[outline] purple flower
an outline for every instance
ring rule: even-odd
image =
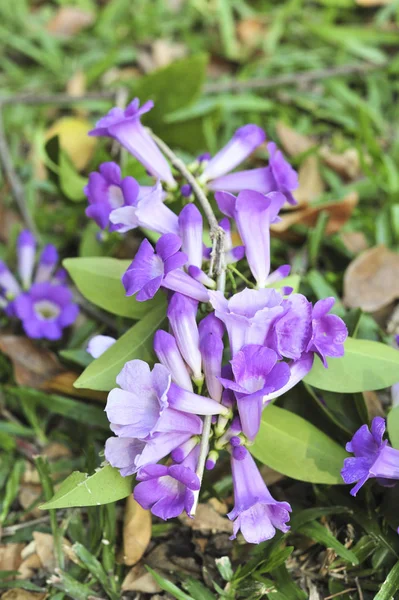
[[[263,194],[267,194],[271,192],[279,192],[283,194],[288,202],[293,205],[298,204],[291,193],[298,187],[298,174],[286,160],[280,150],[278,150],[275,143],[271,142],[267,145],[269,153],[269,165],[265,167],[236,172],[218,178],[208,183],[209,188],[215,191],[223,191],[236,193],[245,190],[255,191]]]
[[[292,294],[283,303],[285,313],[274,322],[272,333],[268,336],[267,345],[275,349],[282,357],[298,360],[307,349],[312,333],[312,304],[301,294]]]
[[[86,351],[95,359],[99,357],[109,349],[116,341],[116,339],[110,336],[100,335],[92,337],[88,344]]]
[[[100,165],[99,172],[90,172],[88,184],[84,191],[89,201],[89,205],[86,209],[86,213],[87,217],[93,219],[101,229],[105,229],[109,224],[109,218],[112,211],[123,206],[130,206],[135,204],[139,195],[140,187],[136,180],[131,176],[122,179],[120,167],[115,162],[107,162]],[[118,228],[111,224],[110,231],[115,230]]]
[[[182,388],[192,392],[193,390],[191,379],[186,365],[180,353],[174,336],[162,330],[159,330],[155,333],[153,345],[155,353],[160,363],[166,367],[170,373],[173,381]]]
[[[248,543],[259,543],[272,538],[278,529],[285,533],[291,528],[286,524],[290,517],[291,507],[287,502],[278,502],[271,495],[261,476],[253,459],[247,450],[243,448],[239,453],[239,459],[232,456],[231,462],[233,478],[235,505],[233,510],[227,515],[234,523],[233,535],[230,539],[235,539],[239,529]]]
[[[266,135],[264,131],[256,125],[252,124],[248,124],[236,130],[232,138],[223,149],[218,152],[206,165],[204,170],[200,178],[201,182],[205,183],[220,177],[233,170],[237,165],[241,163],[260,145],[265,141]]]
[[[168,319],[176,340],[177,345],[183,358],[192,370],[194,380],[199,382],[203,379],[201,366],[202,360],[199,348],[199,334],[196,321],[196,317],[198,306],[198,302],[188,297],[175,292],[170,300],[167,313]]]
[[[193,492],[200,490],[200,481],[195,472],[196,465],[198,458],[198,448],[196,447],[189,454],[182,463],[169,466],[161,465],[149,465],[140,469],[137,476],[139,483],[134,490],[134,498],[144,509],[150,509],[153,514],[165,520],[176,517],[185,510],[189,516],[195,499]]]
[[[224,329],[223,324],[212,312],[199,323],[199,347],[202,358],[202,363],[208,392],[211,398],[219,402],[221,401],[222,393],[222,386],[219,380],[221,374],[224,345],[223,341]]]
[[[19,234],[17,242],[18,271],[24,290],[30,287],[32,280],[33,271],[35,262],[36,242],[32,232],[25,230]]]
[[[357,430],[350,442],[346,444],[346,450],[356,456],[345,459],[341,475],[346,484],[357,482],[350,492],[352,496],[356,496],[357,493],[369,478],[376,478],[380,479],[380,483],[384,485],[388,484],[388,480],[395,480],[399,479],[399,450],[395,449],[388,445],[388,441],[383,439],[385,428],[385,420],[380,417],[375,417],[372,422],[371,432],[366,424]]]
[[[5,301],[11,300],[21,293],[21,289],[16,279],[7,266],[1,259],[0,261],[0,289],[5,297]]]
[[[54,271],[57,265],[59,258],[58,252],[55,246],[51,244],[47,244],[43,249],[40,256],[35,275],[34,283],[40,283],[51,280]]]
[[[178,234],[179,230],[178,219],[177,215],[169,208],[163,202],[165,194],[159,181],[155,186],[139,193],[131,204],[116,209],[112,211],[109,218],[114,227],[122,234],[138,227],[143,227],[161,234],[169,233]]]
[[[312,314],[312,335],[307,347],[307,351],[315,352],[320,358],[327,369],[328,365],[326,357],[342,357],[344,354],[344,343],[348,335],[347,327],[341,318],[332,314],[327,314],[335,302],[333,296],[319,301],[315,304]]]
[[[178,218],[179,226],[179,234],[182,240],[182,248],[188,258],[188,264],[201,269],[202,264],[203,246],[202,238],[203,232],[203,220],[200,212],[194,204],[187,204],[182,210]]]
[[[227,300],[221,292],[209,291],[210,301],[215,310],[215,314],[225,325],[229,339],[232,358],[244,345],[255,344],[263,345],[275,319],[285,312],[282,295],[274,289],[251,290],[247,288]]]
[[[236,396],[242,429],[244,433],[249,439],[253,440],[259,430],[263,405],[263,397],[280,389],[287,384],[290,377],[290,368],[285,362],[277,362],[278,355],[272,350],[260,345],[246,345],[236,354],[231,362],[234,381],[220,377],[221,384],[226,388],[234,391]]]
[[[153,107],[153,101],[148,101],[139,109],[139,101],[136,97],[128,106],[125,110],[118,108],[111,109],[108,114],[97,122],[96,127],[88,134],[92,136],[101,136],[110,137],[116,140],[143,164],[149,173],[165,182],[173,188],[176,184],[169,165],[148,132],[142,125],[139,118],[144,114],[150,111]]]
[[[199,301],[208,302],[208,293],[205,287],[187,274],[181,268],[187,261],[187,256],[179,250],[181,246],[181,241],[179,237],[173,234],[164,234],[155,245],[156,253],[147,239],[143,240],[130,266],[123,276],[122,281],[128,296],[137,294],[137,300],[144,301],[152,298],[161,286],[186,295]]]
[[[258,288],[266,287],[270,269],[270,225],[275,222],[279,211],[285,201],[285,197],[281,193],[271,192],[266,196],[257,192],[242,190],[237,197],[227,192],[216,192],[215,197],[220,210],[227,216],[235,219],[239,234],[245,246],[245,253],[252,273],[257,283]]]
[[[263,396],[263,406],[267,405],[270,401],[282,395],[291,389],[305,377],[310,371],[313,365],[314,359],[313,353],[304,353],[299,359],[288,363],[289,371],[290,371],[289,378],[286,384],[276,391],[268,393]]]
[[[72,324],[76,319],[79,311],[77,305],[72,302],[72,293],[67,287],[60,285],[55,285],[47,282],[33,284],[30,289],[17,297],[14,301],[14,308],[16,316],[21,320],[25,333],[31,338],[43,338],[51,340],[57,340],[61,338],[62,334],[62,330]]]

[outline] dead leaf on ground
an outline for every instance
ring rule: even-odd
[[[196,515],[194,519],[189,518],[186,514],[178,518],[185,525],[190,527],[195,531],[199,531],[203,533],[210,533],[214,534],[219,533],[227,533],[231,534],[233,530],[233,523],[226,517],[221,516],[210,502],[206,503],[200,503],[197,508]]]
[[[237,36],[240,42],[247,48],[251,50],[256,48],[264,41],[266,33],[266,23],[260,19],[250,17],[239,21],[236,26]]]
[[[24,580],[29,579],[42,567],[41,562],[39,557],[37,553],[33,553],[23,560],[18,569],[19,573],[16,579],[20,579]]]
[[[369,246],[366,236],[363,232],[349,231],[347,232],[343,232],[340,234],[340,238],[343,243],[348,250],[355,255],[366,250]]]
[[[314,139],[299,133],[280,120],[276,125],[276,130],[280,141],[285,152],[293,157],[308,151],[310,148],[314,147],[317,143]]]
[[[150,511],[143,509],[134,499],[133,495],[130,495],[126,501],[123,531],[123,560],[124,564],[131,566],[136,564],[143,556],[151,539],[151,531],[152,523]]]
[[[129,591],[133,591],[150,594],[161,592],[161,589],[150,572],[146,570],[144,566],[140,563],[130,569],[122,583],[121,588],[122,592]]]
[[[21,543],[11,543],[7,544],[0,544],[0,571],[12,571],[17,570],[22,561],[21,553],[24,548],[25,544]]]
[[[80,375],[72,371],[66,371],[58,374],[46,381],[42,388],[46,391],[71,396],[77,398],[92,399],[101,402],[105,404],[107,397],[107,393],[93,390],[82,390],[74,387],[73,385]]]
[[[316,206],[303,208],[293,212],[282,215],[280,222],[271,226],[271,231],[278,237],[294,225],[302,224],[312,228],[316,223],[320,213],[324,211],[329,214],[329,218],[326,228],[326,234],[329,235],[338,232],[351,216],[358,202],[358,193],[352,192],[340,201],[326,203]]]
[[[95,17],[93,13],[75,6],[61,6],[47,24],[46,28],[48,32],[54,34],[55,36],[72,37],[81,31],[94,23]]]
[[[92,129],[92,125],[87,119],[77,116],[67,116],[61,118],[54,122],[52,126],[46,131],[46,141],[55,136],[59,138],[60,147],[67,153],[77,170],[81,170],[85,168],[92,156],[97,143],[96,138],[88,136],[88,132]]]
[[[48,597],[46,592],[35,592],[29,591],[22,589],[10,589],[1,595],[1,600],[44,600]]]
[[[145,73],[149,73],[155,70],[165,67],[175,61],[188,55],[188,48],[184,44],[171,41],[167,39],[158,39],[149,46],[138,51],[137,62],[140,67]]]
[[[298,188],[293,193],[294,196],[298,203],[299,204],[291,208],[297,211],[302,205],[308,205],[318,199],[321,194],[325,191],[325,185],[319,170],[319,161],[316,155],[312,155],[307,157],[302,163],[298,172]]]
[[[384,245],[379,245],[363,252],[350,263],[344,275],[344,303],[351,308],[358,307],[367,312],[376,312],[390,304],[399,297],[399,254],[388,249]]]
[[[369,417],[370,423],[373,418],[378,416],[383,417],[385,416],[385,412],[383,408],[381,400],[378,393],[374,391],[363,391],[363,396],[367,409]]]
[[[49,572],[53,572],[56,566],[56,562],[54,550],[54,540],[53,535],[36,531],[32,533],[35,544],[35,551],[39,557],[42,566],[45,570]],[[67,546],[71,547],[70,542],[65,538],[63,538],[63,546]]]
[[[319,148],[319,155],[330,168],[347,180],[351,181],[357,179],[361,173],[361,168],[359,154],[356,148],[349,148],[341,153],[334,152],[326,145]]]
[[[46,381],[65,370],[53,353],[48,350],[41,348],[31,340],[22,336],[0,335],[0,351],[10,358],[14,368],[14,375],[16,383],[21,386],[28,386],[37,389],[42,389]]]

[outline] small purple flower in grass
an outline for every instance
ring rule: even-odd
[[[152,298],[161,286],[171,290],[180,292],[199,301],[208,302],[208,292],[204,286],[184,272],[181,268],[187,261],[187,256],[179,250],[181,246],[181,241],[179,237],[173,234],[165,234],[157,241],[155,250],[147,239],[143,240],[130,266],[123,276],[122,281],[128,296],[137,294],[137,300],[144,301]]]
[[[179,228],[179,234],[182,240],[182,249],[186,254],[188,258],[188,264],[201,269],[203,256],[203,244],[202,240],[203,232],[203,221],[201,213],[194,204],[187,204],[182,210],[178,218]]]
[[[0,259],[0,290],[4,296],[5,300],[12,299],[17,296],[21,293],[21,289],[18,282],[5,263]]]
[[[357,493],[369,478],[377,478],[382,485],[389,485],[389,480],[399,480],[399,450],[395,449],[388,445],[388,441],[382,439],[385,432],[385,420],[380,417],[375,417],[372,422],[371,432],[366,424],[357,430],[350,442],[346,444],[346,450],[356,456],[344,460],[344,464],[341,475],[346,484],[357,482],[350,492],[352,496],[356,496]]]
[[[33,284],[29,290],[23,293],[16,298],[13,303],[16,316],[21,320],[25,333],[31,338],[43,338],[51,340],[57,340],[61,338],[62,334],[62,330],[72,324],[75,320],[79,312],[77,305],[72,302],[72,293],[67,287],[59,285],[54,285],[48,282]]]
[[[221,401],[223,388],[219,380],[221,374],[224,345],[223,341],[224,329],[223,324],[212,312],[199,323],[199,347],[202,358],[202,363],[207,387],[210,397],[219,402]]]
[[[233,296],[228,301],[221,292],[209,291],[210,301],[215,310],[215,314],[225,325],[229,339],[232,358],[244,345],[255,344],[263,345],[270,329],[277,318],[285,312],[282,295],[274,289],[251,290],[247,288]]]
[[[254,124],[248,124],[237,129],[232,138],[207,164],[200,178],[201,182],[205,183],[220,177],[231,171],[238,165],[244,161],[256,148],[264,142],[266,138],[266,134],[261,128]]]
[[[54,245],[48,243],[43,249],[40,256],[34,279],[35,283],[41,283],[50,280],[57,265],[59,258],[58,252]]]
[[[109,349],[116,341],[116,339],[110,336],[100,335],[92,337],[88,344],[86,351],[95,359],[99,357]]]
[[[283,357],[298,360],[307,349],[312,333],[312,304],[301,294],[291,294],[288,299],[283,302],[285,313],[275,321],[272,331],[267,340],[267,345],[275,349]]]
[[[158,178],[166,182],[170,186],[174,187],[176,183],[174,179],[168,163],[160,151],[148,132],[142,125],[139,118],[144,114],[150,111],[153,107],[153,101],[148,101],[139,109],[139,100],[135,98],[126,109],[116,108],[111,109],[107,115],[98,121],[95,128],[88,134],[92,136],[101,136],[110,137],[116,140],[138,160],[142,163],[149,173]]]
[[[199,381],[203,380],[202,371],[202,359],[199,347],[199,334],[196,321],[196,317],[198,306],[198,302],[188,297],[175,292],[170,300],[167,313],[168,319],[176,340],[177,345],[183,358],[192,370],[194,380]]]
[[[138,227],[142,227],[161,234],[171,233],[178,234],[179,230],[178,219],[177,215],[169,208],[163,202],[165,194],[159,181],[155,186],[139,193],[131,204],[117,208],[111,212],[109,217],[114,229],[117,229],[120,233],[124,233]]]
[[[277,391],[287,384],[290,377],[290,370],[288,364],[277,361],[278,356],[273,350],[259,345],[246,345],[236,354],[231,362],[234,380],[219,378],[225,388],[233,390],[236,396],[242,429],[244,433],[249,439],[253,440],[259,430],[263,405],[263,397],[267,394]]]
[[[285,533],[291,528],[286,524],[290,518],[291,506],[286,502],[278,502],[271,495],[259,472],[254,460],[246,449],[240,446],[236,456],[232,456],[231,462],[233,478],[235,504],[233,510],[227,515],[234,523],[233,536],[229,539],[235,539],[239,529],[247,542],[256,544],[273,538],[277,529]]]
[[[239,234],[245,246],[245,252],[249,266],[259,288],[266,287],[270,269],[270,225],[276,221],[278,213],[285,201],[285,197],[280,192],[272,192],[266,195],[248,190],[242,190],[237,197],[227,192],[216,192],[215,197],[220,210],[227,216],[235,220]]]
[[[34,266],[35,262],[36,242],[32,232],[25,230],[19,234],[17,241],[18,272],[24,289],[28,289],[31,285]]]
[[[333,314],[328,314],[335,302],[333,296],[325,299],[318,301],[313,308],[312,317],[312,335],[306,350],[314,352],[319,356],[323,363],[324,367],[328,368],[326,357],[342,357],[344,354],[344,343],[348,335],[347,327],[341,318]]]
[[[134,498],[144,509],[150,509],[153,514],[165,520],[176,517],[185,510],[189,516],[195,499],[193,492],[200,490],[200,481],[195,471],[199,453],[199,448],[195,447],[181,464],[174,464],[170,466],[153,464],[142,468],[138,471],[137,479],[140,483],[134,488]]]
[[[268,393],[263,396],[263,406],[267,405],[272,400],[282,395],[291,389],[305,377],[310,371],[313,365],[314,359],[313,353],[304,353],[298,360],[289,362],[288,365],[290,373],[289,378],[286,384],[276,391]]]
[[[191,379],[186,365],[181,355],[177,345],[176,340],[173,335],[162,330],[159,330],[155,333],[153,345],[155,353],[160,363],[166,367],[170,373],[173,381],[182,388],[192,392],[193,390]]]

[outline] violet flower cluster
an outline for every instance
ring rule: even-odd
[[[59,340],[62,336],[63,330],[75,321],[79,311],[77,306],[73,301],[72,294],[66,283],[66,273],[62,268],[57,269],[59,259],[57,249],[51,244],[45,245],[36,261],[36,239],[30,231],[24,230],[20,234],[17,240],[17,267],[15,276],[4,262],[0,260],[0,309],[4,311],[7,316],[19,319],[27,336],[34,339]]]
[[[251,284],[237,292],[234,286],[227,291],[208,274],[211,251],[204,244],[207,224],[194,202],[193,190],[170,166],[139,118],[153,106],[149,101],[140,108],[137,99],[124,110],[115,108],[99,121],[91,134],[112,137],[141,162],[157,181],[153,187],[144,189],[131,178],[122,179],[119,168],[107,162],[91,175],[87,191],[89,206],[86,213],[103,228],[108,227],[124,232],[139,226],[161,234],[155,245],[144,239],[122,279],[127,295],[145,301],[164,291],[168,296],[167,327],[155,333],[153,348],[158,361],[152,367],[142,360],[133,360],[125,364],[107,401],[106,411],[113,434],[106,442],[105,458],[125,476],[136,474],[135,498],[144,507],[163,519],[175,518],[185,510],[190,517],[194,514],[202,477],[201,459],[206,452],[206,470],[213,469],[222,451],[230,454],[235,503],[228,516],[233,522],[233,539],[240,530],[247,542],[256,543],[272,538],[277,530],[288,531],[290,504],[275,499],[270,493],[249,450],[259,430],[263,412],[271,401],[288,391],[305,377],[319,358],[327,368],[327,358],[343,356],[347,329],[342,320],[330,312],[335,300],[330,297],[313,305],[304,295],[295,292],[282,281],[291,271],[286,264],[271,273],[270,226],[279,220],[279,212],[285,203],[294,203],[293,192],[297,186],[297,174],[272,142],[268,143],[269,165],[257,169],[234,171],[267,138],[261,128],[252,124],[239,128],[226,146],[212,158],[203,156],[188,167],[205,193],[215,192],[215,200],[221,214],[220,226],[224,232],[224,263],[233,280],[237,270],[232,264],[245,258],[252,277]],[[114,342],[112,338],[100,336],[91,341],[89,351],[97,357]],[[165,204],[170,197],[183,200],[184,206],[178,215]],[[212,435],[201,438],[210,421]],[[240,237],[239,246],[232,242]]]

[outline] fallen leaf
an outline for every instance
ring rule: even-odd
[[[286,153],[294,157],[307,151],[316,145],[316,141],[309,137],[299,133],[281,121],[276,124],[276,130],[280,141]]]
[[[72,76],[67,83],[66,90],[68,94],[72,97],[78,97],[83,95],[86,91],[86,77],[85,72],[79,69]]]
[[[39,557],[37,553],[32,553],[25,559],[23,561],[18,568],[19,573],[15,579],[30,579],[34,575],[35,571],[38,571],[41,567],[41,562]]]
[[[200,503],[197,508],[195,518],[191,519],[187,515],[183,515],[179,518],[182,523],[195,531],[199,531],[202,533],[227,533],[231,534],[233,530],[233,523],[226,517],[221,516],[210,502],[206,503]]]
[[[375,312],[387,306],[399,297],[399,254],[388,249],[384,245],[379,245],[363,252],[350,263],[344,275],[344,303],[350,307],[358,307],[367,312]]]
[[[357,149],[353,148],[347,148],[344,152],[340,153],[333,152],[328,146],[322,146],[319,150],[319,154],[323,161],[332,169],[347,180],[351,181],[359,177],[361,171],[360,158]]]
[[[143,509],[134,499],[133,495],[130,495],[126,501],[125,510],[123,532],[123,560],[124,564],[131,566],[136,564],[143,556],[151,539],[151,526],[152,524],[150,511]]]
[[[17,384],[21,386],[28,386],[37,389],[42,389],[46,381],[53,377],[64,370],[64,368],[53,353],[48,350],[41,348],[31,340],[25,337],[9,335],[0,335],[0,351],[10,358],[14,369],[14,377]]]
[[[40,485],[21,483],[18,493],[18,500],[20,504],[25,511],[30,510],[26,516],[30,518],[34,518],[38,517],[42,515],[42,513],[38,507],[31,509],[30,508],[40,497],[42,493],[42,489]]]
[[[92,399],[100,402],[105,403],[108,394],[105,392],[90,390],[82,390],[74,387],[73,385],[80,375],[71,371],[66,371],[58,374],[44,383],[43,388],[46,391],[79,398]]]
[[[93,13],[75,6],[61,6],[47,24],[46,28],[48,32],[54,34],[55,36],[72,37],[81,31],[94,23],[95,17]]]
[[[43,600],[47,597],[47,593],[37,592],[28,591],[23,589],[11,589],[1,595],[1,600]]]
[[[330,235],[340,230],[342,226],[346,223],[351,216],[354,209],[358,202],[358,194],[355,192],[351,192],[346,197],[339,201],[335,202],[330,202],[311,207],[305,207],[294,212],[290,212],[282,215],[280,222],[271,226],[271,230],[276,236],[287,231],[292,225],[302,224],[311,227],[316,224],[319,214],[324,211],[329,214],[329,218],[326,228],[326,234]]]
[[[148,572],[142,564],[138,564],[130,569],[122,583],[121,588],[122,592],[129,591],[133,591],[150,594],[161,592],[161,589],[153,577],[151,573]]]
[[[251,50],[256,48],[264,41],[266,32],[266,24],[259,19],[255,18],[247,18],[238,22],[236,28],[238,40],[247,48]]]
[[[165,67],[171,63],[186,56],[188,52],[188,48],[183,44],[174,42],[167,39],[158,39],[151,44],[152,45],[140,49],[137,54],[137,62],[139,66],[144,73],[150,73],[158,69]]]
[[[61,118],[53,123],[46,133],[46,141],[57,135],[59,139],[60,147],[66,152],[76,168],[79,171],[85,168],[92,156],[96,145],[96,138],[88,136],[89,129],[92,129],[92,125],[87,119],[76,116],[67,116]]]
[[[40,559],[41,565],[45,570],[49,572],[53,572],[56,567],[56,562],[54,550],[54,537],[50,534],[34,531],[32,535],[35,543],[35,550]],[[63,546],[71,546],[70,542],[65,538],[63,538]]]
[[[325,190],[325,185],[319,171],[319,161],[316,155],[312,155],[307,157],[302,163],[298,172],[298,188],[292,193],[299,204],[293,207],[293,209],[298,210],[301,206],[310,204],[319,198],[319,197]]]
[[[340,239],[348,250],[355,255],[356,255],[365,250],[369,247],[367,239],[363,232],[350,231],[346,232],[342,232],[340,235]]]
[[[383,417],[385,416],[385,412],[382,405],[380,398],[377,392],[373,391],[363,391],[363,396],[367,409],[370,423],[374,417],[378,416]]]
[[[8,544],[0,544],[0,571],[12,571],[17,570],[22,561],[21,553],[25,545],[21,543],[10,543]]]

